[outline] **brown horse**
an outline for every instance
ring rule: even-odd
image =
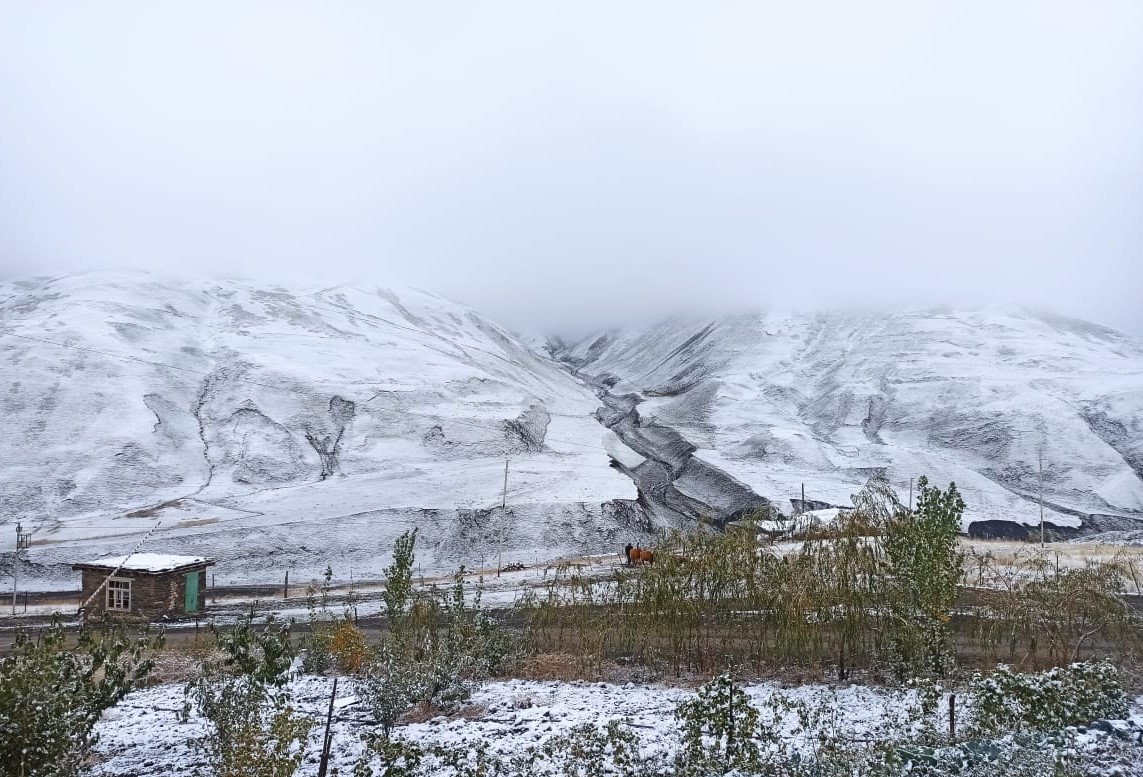
[[[644,562],[650,564],[654,564],[654,551],[647,549],[643,549],[637,546],[631,546],[630,544],[625,547],[625,553],[628,565],[633,566]]]

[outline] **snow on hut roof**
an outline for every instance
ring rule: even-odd
[[[157,573],[200,564],[213,564],[213,561],[205,557],[150,553],[138,553],[128,556],[105,557],[94,561],[83,562],[75,566],[86,566],[105,567],[113,569],[118,567],[124,570]]]

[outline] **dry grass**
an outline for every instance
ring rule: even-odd
[[[222,654],[212,643],[201,639],[196,642],[168,645],[155,655],[155,667],[151,676],[151,682],[155,684],[176,682],[184,683],[201,675],[203,662],[220,659]]]
[[[966,584],[984,587],[989,584],[981,573],[982,564],[987,563],[995,574],[1005,575],[1015,579],[1024,577],[1038,565],[1061,570],[1081,569],[1094,564],[1115,564],[1123,569],[1125,581],[1124,593],[1143,594],[1143,548],[1099,543],[1047,543],[1042,549],[1039,544],[1010,540],[961,539],[960,546],[965,555]]]
[[[561,653],[543,653],[521,658],[505,674],[519,679],[549,681],[600,680],[600,673],[596,671],[585,672],[585,664],[583,655],[559,652]]]

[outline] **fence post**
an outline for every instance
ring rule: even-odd
[[[288,599],[288,588],[289,574],[288,569],[285,574],[284,584],[283,589],[283,599]]]
[[[949,724],[949,735],[951,741],[955,741],[955,707],[956,693],[950,693],[948,710]]]
[[[330,756],[332,740],[331,725],[338,681],[338,677],[335,675],[328,708],[323,742],[318,771],[318,777],[325,777],[327,770]]]

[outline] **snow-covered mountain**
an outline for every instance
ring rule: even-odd
[[[303,291],[235,281],[181,281],[136,274],[90,274],[0,285],[0,397],[5,431],[0,457],[0,576],[10,570],[17,520],[33,535],[20,575],[33,587],[76,585],[69,563],[134,549],[214,557],[217,582],[311,580],[330,564],[338,577],[378,577],[399,532],[420,529],[418,561],[424,573],[617,549],[657,526],[723,523],[768,504],[789,513],[804,484],[810,508],[844,504],[872,475],[887,475],[905,499],[911,479],[925,473],[939,485],[955,480],[969,504],[966,529],[998,535],[1039,522],[1039,457],[1043,457],[1045,517],[1063,536],[1137,527],[1143,516],[1143,344],[1103,327],[1041,314],[1004,310],[740,316],[705,322],[673,320],[645,330],[610,333],[571,344],[522,341],[466,307],[420,291],[342,287]]]
[[[126,553],[159,521],[144,549],[215,556],[219,581],[255,577],[273,581],[292,567],[298,580],[330,563],[339,574],[378,575],[396,534],[420,526],[421,558],[427,570],[527,558],[623,545],[625,504],[637,495],[630,479],[611,468],[602,438],[612,437],[591,415],[600,404],[592,390],[472,310],[424,292],[338,287],[310,292],[229,281],[180,282],[135,274],[89,274],[0,286],[0,393],[5,435],[0,451],[0,521],[32,528],[29,576],[72,578],[65,565],[91,556]],[[509,464],[506,512],[500,512],[506,458]],[[15,533],[8,527],[0,538],[9,551]]]
[[[1027,311],[986,309],[971,311],[934,310],[909,313],[762,314],[703,321],[670,320],[642,331],[612,332],[573,343],[551,342],[548,350],[583,376],[591,376],[636,410],[636,426],[673,430],[688,446],[670,465],[675,487],[684,494],[713,480],[694,471],[720,471],[744,489],[789,511],[804,483],[807,500],[844,505],[872,474],[885,474],[906,500],[911,479],[924,474],[941,486],[955,480],[967,501],[966,528],[983,533],[1008,533],[1039,522],[1040,457],[1042,453],[1045,521],[1085,533],[1136,526],[1143,517],[1143,343],[1095,324]]]

